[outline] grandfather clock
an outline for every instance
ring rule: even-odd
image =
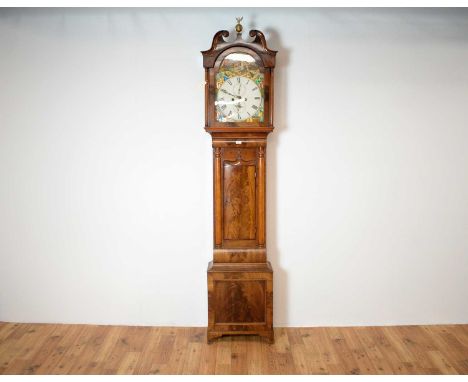
[[[214,239],[213,261],[209,263],[207,274],[208,284],[208,321],[207,342],[224,335],[237,335],[256,334],[266,338],[270,342],[274,342],[273,327],[273,269],[267,260],[265,219],[266,207],[266,147],[268,134],[273,131],[273,83],[276,51],[268,49],[263,33],[257,30],[249,31],[250,41],[243,41],[241,18],[237,18],[235,41],[224,40],[230,35],[227,30],[216,32],[210,49],[202,52],[205,71],[205,130],[211,134],[213,151]]]

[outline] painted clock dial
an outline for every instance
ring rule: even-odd
[[[243,53],[232,53],[225,57],[220,67],[216,76],[216,98],[215,102],[216,118],[217,122],[241,122],[254,123],[263,122],[264,118],[264,75],[254,58],[251,55]]]
[[[227,120],[234,121],[245,121],[248,119],[252,119],[257,117],[260,111],[262,98],[260,90],[258,86],[254,81],[247,77],[239,76],[235,76],[226,80],[218,90],[216,104],[220,112]]]

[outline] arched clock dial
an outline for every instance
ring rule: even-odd
[[[242,122],[257,116],[260,110],[262,98],[260,90],[256,83],[249,78],[241,76],[237,76],[226,79],[217,92],[216,106],[220,112],[228,121],[237,122]]]

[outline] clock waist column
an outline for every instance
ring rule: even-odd
[[[223,138],[219,139],[213,138],[214,208],[214,263],[265,263],[267,259],[266,250],[265,206],[266,202],[265,196],[266,170],[266,138],[234,137],[229,139]]]

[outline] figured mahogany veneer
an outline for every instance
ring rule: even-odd
[[[269,262],[263,263],[235,263],[227,264],[210,262],[208,269],[208,305],[209,319],[207,336],[210,343],[214,338],[229,334],[256,334],[266,338],[270,342],[274,341],[272,320],[273,306],[273,271]]]
[[[207,338],[208,342],[223,335],[244,334],[257,334],[273,343],[273,271],[267,259],[266,242],[266,156],[267,136],[273,129],[273,76],[276,52],[267,48],[264,35],[259,31],[254,30],[249,33],[255,39],[250,42],[243,41],[239,32],[235,41],[229,43],[223,39],[228,36],[228,31],[220,31],[214,36],[211,49],[202,52],[205,71],[205,130],[212,135],[213,159],[213,208],[214,212],[213,259],[208,268],[208,323]],[[264,104],[264,120],[258,123],[248,122],[220,122],[215,120],[216,74],[225,57],[232,53],[250,54],[263,74]]]

